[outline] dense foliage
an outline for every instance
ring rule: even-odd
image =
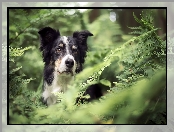
[[[161,29],[154,26],[153,17],[155,10],[146,10],[142,13],[140,18],[133,14],[135,21],[140,25],[137,27],[127,27],[133,30],[129,35],[123,34],[120,28],[120,23],[109,21],[109,10],[103,9],[100,15],[90,24],[88,18],[90,10],[83,13],[76,9],[9,9],[9,16],[9,81],[9,123],[12,124],[166,124],[166,39],[159,37],[156,31]],[[89,51],[85,63],[83,71],[76,76],[74,82],[69,86],[69,90],[65,93],[58,93],[61,102],[48,108],[42,104],[40,100],[42,89],[42,76],[43,64],[39,47],[39,38],[37,33],[39,29],[46,26],[50,26],[59,29],[62,34],[71,35],[73,31],[86,29],[93,33],[95,37],[88,39]],[[92,84],[100,84],[105,94],[101,99],[93,102],[82,104],[79,102],[76,106],[75,101],[77,96],[81,97],[86,88]]]

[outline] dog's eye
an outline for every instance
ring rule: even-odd
[[[76,54],[77,54],[77,49],[73,49],[73,53]]]
[[[57,48],[56,51],[56,52],[60,52],[61,50],[61,48]]]
[[[72,50],[75,55],[77,52],[77,47],[76,46],[72,46]]]

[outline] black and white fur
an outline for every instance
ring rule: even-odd
[[[41,50],[44,63],[44,70],[43,95],[42,93],[43,100],[47,105],[51,105],[56,103],[56,98],[54,94],[52,93],[57,92],[64,92],[67,90],[67,86],[76,74],[82,70],[82,66],[85,61],[86,53],[88,48],[87,47],[87,39],[89,36],[93,36],[93,34],[86,30],[82,31],[78,31],[74,32],[72,36],[61,36],[59,31],[54,29],[50,27],[46,27],[44,28],[43,28],[38,32],[40,36],[40,50]]]

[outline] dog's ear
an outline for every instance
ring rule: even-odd
[[[52,27],[46,27],[44,28],[43,28],[38,32],[40,36],[40,51],[42,51],[42,55],[43,59],[44,62],[49,63],[51,59],[51,57],[50,52],[53,45],[54,40],[58,37],[60,36],[60,35],[59,31],[55,31],[57,30],[50,28]]]
[[[85,31],[77,31],[73,33],[73,38],[76,38],[79,43],[80,44],[85,45],[87,41],[88,36],[93,36],[93,34],[87,30],[83,30]]]
[[[77,31],[73,33],[73,38],[75,38],[77,42],[79,48],[80,54],[80,63],[78,69],[80,72],[82,69],[82,65],[85,61],[86,53],[88,48],[87,43],[87,39],[89,36],[93,36],[93,34],[87,30],[83,30],[85,31]]]
[[[52,27],[44,27],[46,28],[41,28],[43,29],[39,30],[38,34],[39,33],[41,41],[40,48],[40,49],[42,52],[46,45],[47,46],[48,44],[52,44],[52,43],[59,35],[60,37],[60,33],[57,29],[57,32],[56,30],[51,28]]]

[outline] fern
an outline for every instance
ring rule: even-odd
[[[9,77],[10,83],[9,87],[10,91],[10,95],[15,97],[19,94],[21,93],[23,87],[26,87],[26,83],[27,84],[33,79],[22,79],[22,77],[26,75],[23,74],[18,76],[14,75],[23,67],[21,66],[13,69],[10,68]],[[31,48],[32,47],[28,47],[21,49],[23,48],[15,48],[9,47],[9,61],[15,62],[14,58],[15,59],[17,57],[19,57],[23,55],[24,54],[24,50],[25,51]]]
[[[122,89],[124,90],[136,84],[137,80],[144,79],[142,78],[148,77],[150,78],[159,70],[164,68],[166,64],[165,44],[167,44],[159,38],[155,32],[159,28],[154,28],[151,24],[151,15],[148,14],[147,20],[144,18],[140,20],[134,15],[136,21],[140,23],[142,28],[138,27],[139,28],[131,28],[134,29],[148,29],[148,32],[147,30],[143,30],[143,32],[138,32],[142,35],[135,37],[131,39],[121,47],[114,50],[110,52],[107,56],[112,55],[112,56],[121,58],[123,65],[125,65],[124,74],[116,76],[119,78],[119,83],[115,82],[116,86],[111,89],[110,92],[118,93],[118,89]],[[90,83],[101,75],[101,72],[106,68],[103,65],[103,70],[99,72],[94,73],[92,77],[89,77],[89,80],[93,80],[86,83],[92,84]],[[122,54],[121,51],[128,51],[127,54]],[[165,111],[165,107],[163,107],[163,109],[159,112],[161,112]],[[110,60],[110,64],[108,66],[112,63],[111,59],[108,60]],[[150,43],[149,47],[146,46]],[[132,50],[134,52],[129,52]],[[104,61],[104,65],[106,64]],[[165,90],[165,87],[161,87],[164,88]],[[129,49],[126,48],[130,47],[129,48]],[[165,123],[165,122],[166,121],[162,122]],[[100,73],[98,74],[95,73]]]
[[[20,112],[18,113],[24,112],[21,114],[26,115],[26,105],[28,105],[31,103],[28,103],[28,96],[25,94],[28,93],[33,94],[27,90],[27,84],[31,81],[35,79],[31,78],[27,79],[22,78],[25,77],[25,74],[22,74],[18,75],[20,70],[21,70],[22,66],[16,68],[12,68],[10,65],[9,78],[9,102],[9,109],[11,113],[9,116],[11,118],[14,116],[12,115],[17,113],[15,112]],[[30,49],[32,47],[20,48],[15,48],[9,47],[9,61],[15,63],[15,58],[17,57],[21,57],[24,53],[26,51]],[[21,103],[21,100],[25,101],[25,103]],[[27,96],[27,99],[23,99],[26,98]],[[17,106],[20,105],[20,107]],[[24,108],[19,108],[22,107]]]
[[[14,58],[18,56],[18,57],[23,55],[25,53],[23,52],[29,49],[31,49],[31,47],[27,47],[22,49],[20,48],[15,48],[9,47],[9,53],[10,59],[8,60],[14,62]]]

